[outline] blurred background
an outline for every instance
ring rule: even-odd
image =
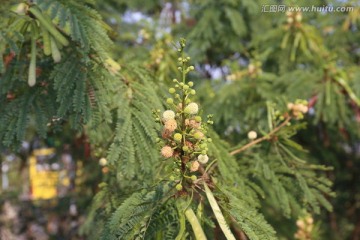
[[[151,0],[96,0],[83,2],[99,12],[109,27],[110,38],[114,41],[113,57],[122,68],[136,64],[148,69],[160,87],[169,85],[177,69],[177,59],[174,44],[180,37],[186,38],[189,46],[187,50],[197,71],[191,77],[196,83],[200,103],[209,114],[214,114],[214,125],[217,132],[232,145],[240,144],[249,130],[261,128],[266,122],[266,102],[281,98],[293,102],[297,99],[308,99],[309,112],[304,119],[304,128],[293,139],[306,150],[306,160],[314,163],[334,167],[325,174],[334,183],[333,187],[336,197],[329,199],[333,206],[332,213],[322,209],[321,214],[312,216],[314,227],[312,235],[301,238],[295,235],[302,229],[294,216],[281,216],[278,210],[264,206],[267,218],[277,231],[280,239],[360,239],[360,28],[360,14],[359,1],[334,1],[314,0],[310,1],[238,0],[175,0],[171,1]],[[0,145],[1,176],[0,183],[0,237],[5,240],[18,239],[88,239],[92,232],[88,221],[92,217],[89,207],[100,183],[111,177],[104,158],[109,142],[92,142],[96,133],[85,130],[79,134],[65,126],[60,132],[50,133],[43,139],[30,130],[19,148],[9,149]],[[10,7],[18,1],[5,1],[2,10]],[[11,100],[10,94],[6,97]]]

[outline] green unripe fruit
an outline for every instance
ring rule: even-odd
[[[189,84],[188,85],[191,87],[195,84],[191,81],[187,83]]]
[[[192,181],[196,181],[197,179],[198,178],[194,175],[192,175],[191,178]]]
[[[176,133],[175,135],[174,133],[174,140],[180,142],[182,139],[182,135],[180,133]]]
[[[169,93],[173,94],[174,93],[177,91],[173,88],[170,88],[169,91]]]
[[[176,190],[181,191],[183,188],[184,187],[180,184],[177,184],[176,186]]]
[[[173,104],[173,102],[174,102],[172,98],[167,98],[166,102],[169,104]]]
[[[196,122],[201,122],[202,118],[199,116],[195,116],[195,118],[194,118]]]
[[[183,88],[184,90],[188,90],[189,88],[189,86],[188,85],[184,85]]]
[[[189,92],[193,95],[197,94],[195,93],[197,92],[193,89]]]
[[[188,146],[184,146],[183,145],[182,150],[186,152],[189,151],[189,147]]]

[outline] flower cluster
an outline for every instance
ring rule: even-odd
[[[259,61],[253,61],[248,65],[247,69],[241,70],[242,71],[237,71],[232,74],[228,75],[227,78],[230,82],[231,81],[239,80],[245,77],[249,77],[253,79],[256,78],[262,74],[262,63]]]
[[[308,240],[312,239],[312,233],[314,225],[313,224],[313,218],[310,216],[306,216],[306,217],[298,219],[296,222],[298,229],[294,236],[296,238],[294,239],[304,240]]]
[[[179,191],[183,189],[186,184],[190,184],[197,180],[203,165],[209,161],[208,152],[208,147],[207,143],[212,141],[206,136],[207,130],[207,124],[212,124],[211,115],[208,116],[208,120],[204,123],[202,118],[199,114],[199,105],[191,99],[197,93],[193,88],[194,82],[186,82],[186,76],[189,72],[194,70],[193,66],[186,65],[191,58],[184,56],[183,49],[185,45],[184,41],[180,41],[181,47],[179,50],[182,56],[178,58],[179,66],[179,70],[182,74],[182,81],[173,78],[174,86],[168,89],[172,97],[167,98],[166,102],[168,106],[166,110],[158,115],[156,120],[162,124],[161,140],[159,137],[158,141],[161,147],[161,155],[166,159],[171,159],[174,163],[173,172],[170,179],[178,183],[176,187]]]
[[[287,106],[288,110],[290,110],[293,117],[298,120],[303,118],[304,116],[303,114],[307,113],[309,108],[308,107],[308,101],[299,99],[294,102],[296,103],[288,103]]]

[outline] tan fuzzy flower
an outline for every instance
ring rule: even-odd
[[[200,165],[198,161],[193,161],[191,164],[190,171],[193,172],[194,172],[198,170]]]
[[[195,119],[194,121],[193,119],[189,121],[189,126],[193,128],[199,128],[201,124],[200,123],[195,121]]]
[[[175,119],[171,119],[165,122],[165,129],[171,132],[175,131],[175,130],[177,127],[177,123]]]
[[[169,146],[165,146],[161,149],[161,153],[163,157],[168,158],[172,157],[174,152],[172,148]]]

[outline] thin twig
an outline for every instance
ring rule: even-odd
[[[230,151],[230,155],[235,155],[246,150],[247,149],[257,144],[258,143],[268,139],[277,132],[288,123],[291,119],[290,115],[289,117],[286,118],[283,123],[282,123],[266,135],[251,142],[243,146],[242,147],[231,152]]]

